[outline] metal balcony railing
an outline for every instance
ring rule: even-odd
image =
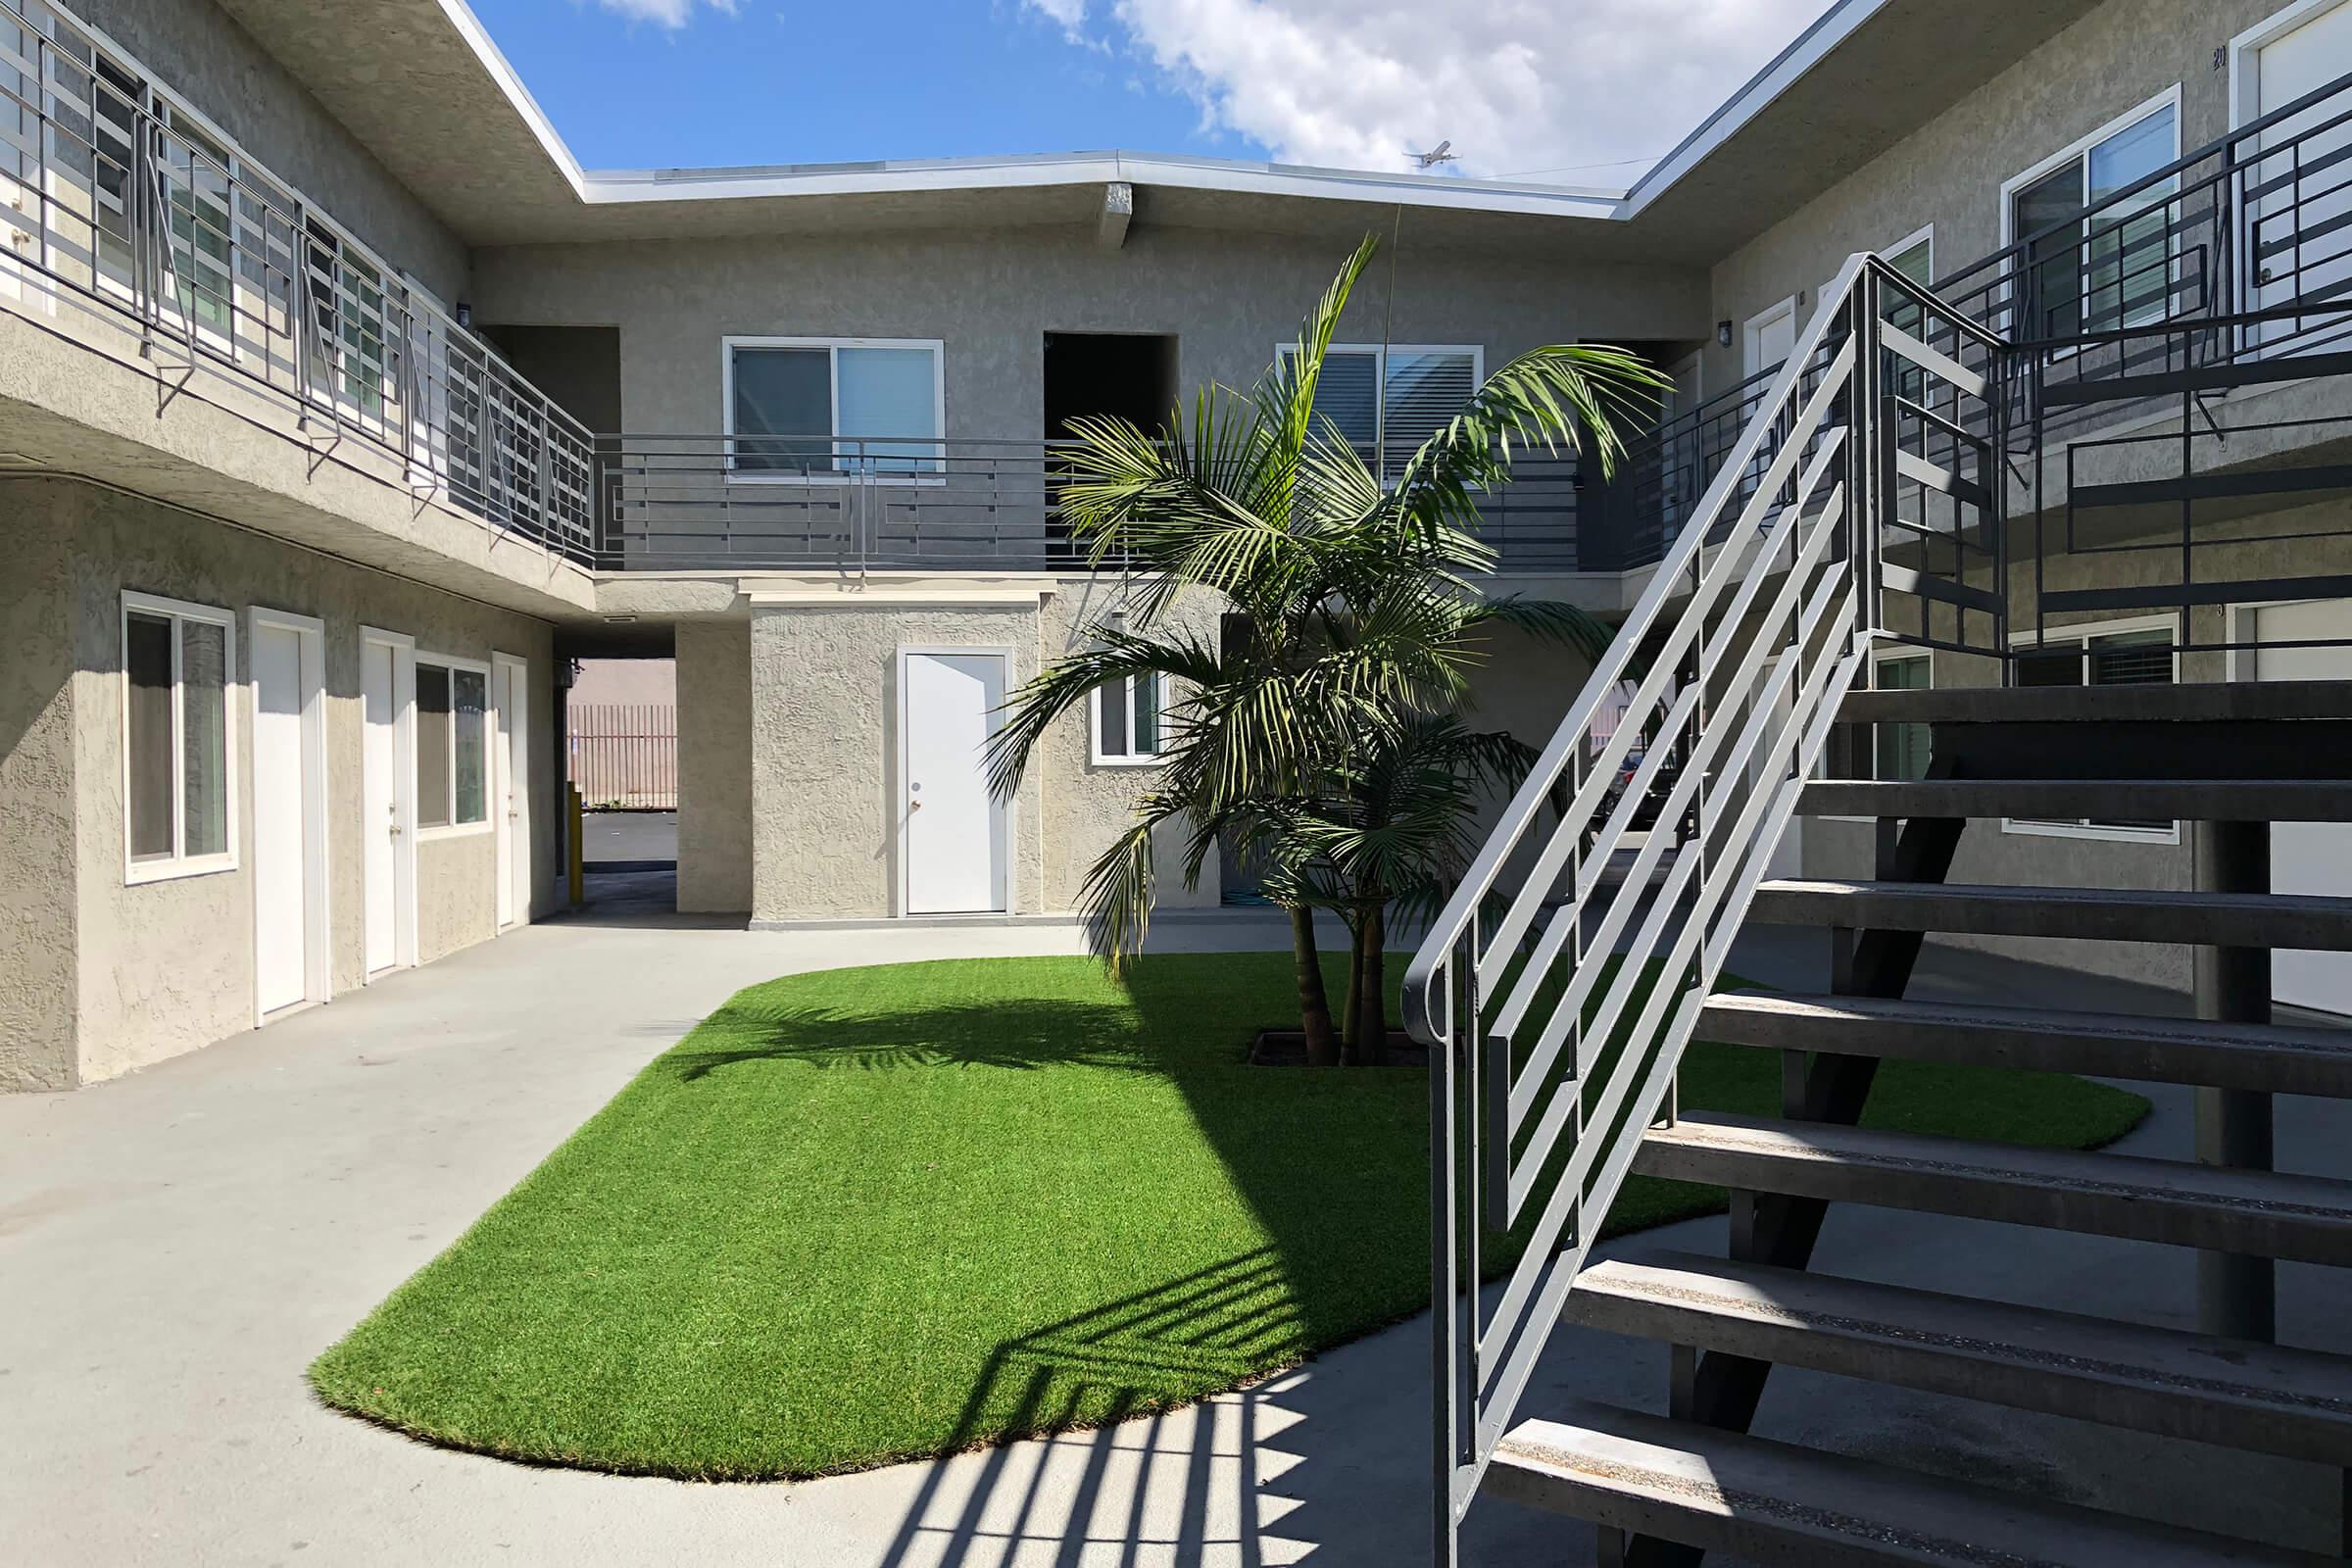
[[[610,569],[1087,569],[1091,547],[1072,539],[1058,500],[1067,472],[1068,442],[1018,441],[630,435],[607,440],[598,486],[606,510],[599,561]],[[1512,483],[1494,492],[1482,507],[1485,538],[1505,573],[1576,571],[1578,481],[1573,458],[1518,455]]]
[[[2011,454],[2029,459],[2082,431],[2147,414],[2157,403],[2082,395],[2093,383],[2289,357],[2316,360],[2352,350],[2352,75],[2346,75],[2260,118],[1938,281],[1933,290],[1957,316],[2005,338],[2022,351],[2003,414]],[[1777,365],[1698,404],[1632,444],[1625,479],[1587,519],[1587,569],[1631,569],[1659,562],[1778,380]],[[1982,438],[1990,427],[1990,411],[1979,410],[1964,434]],[[1741,484],[1754,485],[1762,468],[1751,461]],[[1805,371],[1816,377],[1828,363],[1825,350]]]
[[[565,555],[585,559],[593,549],[593,442],[587,431],[344,228],[205,123],[190,108],[114,55],[70,14],[37,0],[0,0],[0,307],[55,319],[66,307],[92,309],[129,324],[152,363],[175,377],[215,368],[288,402],[314,445],[361,440],[398,460],[412,488]]]

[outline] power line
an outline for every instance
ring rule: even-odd
[[[1586,170],[1621,167],[1634,164],[1655,163],[1660,155],[1646,155],[1638,157],[1602,162],[1511,172],[1486,176],[1492,178],[1510,178],[1536,174],[1574,172]]]

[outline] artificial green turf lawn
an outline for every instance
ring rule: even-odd
[[[948,1451],[1021,1433],[1093,1423],[1207,1395],[1420,1309],[1427,1300],[1426,1075],[1415,1067],[1346,1071],[1251,1068],[1241,1058],[1259,1026],[1296,1024],[1288,954],[1152,956],[1117,980],[1082,957],[959,960],[801,974],[746,989],[656,1061],[470,1230],[312,1366],[312,1383],[328,1402],[451,1446],[597,1468],[705,1478],[802,1476]],[[1870,1124],[2051,1145],[2092,1146],[2125,1132],[2147,1108],[2139,1097],[2077,1078],[1889,1062],[1871,1101]],[[1701,1042],[1684,1060],[1685,1106],[1770,1113],[1779,1102],[1779,1059],[1768,1054]],[[1611,1214],[1611,1233],[1721,1208],[1722,1193],[1635,1177]]]

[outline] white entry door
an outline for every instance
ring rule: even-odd
[[[2352,824],[2283,822],[2273,825],[2273,889],[2278,893],[2343,897],[2352,894]],[[2280,950],[2274,955],[2274,995],[2279,1002],[2352,1015],[2352,957],[2343,954]],[[2352,599],[2265,608],[2251,612],[2250,640],[2272,641],[2289,638],[2352,638]],[[2262,680],[2352,680],[2352,649],[2340,648],[2263,648],[2254,654],[2255,674]]]
[[[257,1016],[325,995],[324,952],[323,631],[316,621],[256,611],[249,644],[253,701],[254,877]]]
[[[493,798],[497,842],[498,924],[502,929],[514,923],[529,909],[530,845],[527,698],[528,666],[522,660],[494,654],[493,699],[497,717],[497,742],[494,749],[495,786]]]
[[[2352,261],[2340,225],[2352,218],[2352,188],[2341,161],[2352,147],[2352,124],[2335,124],[2313,135],[2313,128],[2341,118],[2344,105],[2330,100],[2291,118],[2264,135],[2265,147],[2282,149],[2259,163],[2247,183],[2253,191],[2245,271],[2253,283],[2251,304],[2257,308],[2285,305],[2299,297],[2340,302],[2339,294],[2352,275]],[[2237,118],[2241,124],[2291,103],[2352,71],[2352,4],[2323,0],[2294,7],[2240,38]],[[2326,325],[2326,321],[2285,319],[2261,328],[2265,336],[2276,337]],[[2318,236],[2305,243],[2279,245],[2298,232]],[[2282,147],[2298,135],[2305,138],[2292,150]]]
[[[1745,323],[1742,374],[1752,377],[1783,363],[1793,350],[1798,324],[1796,300],[1792,297],[1758,314]]]
[[[987,785],[982,752],[1007,689],[1008,658],[1004,653],[907,649],[901,654],[902,855],[906,911],[912,914],[990,912],[1006,910],[1007,815]]]
[[[413,645],[391,637],[370,635],[363,639],[362,683],[364,715],[362,830],[365,917],[365,970],[370,975],[414,960],[412,931],[414,861],[410,819],[415,769],[410,712],[414,683]]]

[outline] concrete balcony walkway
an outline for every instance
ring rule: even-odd
[[[780,973],[873,960],[876,934],[710,930],[618,899],[597,919],[537,925],[225,1044],[70,1095],[0,1098],[0,1492],[3,1554],[24,1564],[783,1564],[858,1568],[1310,1563],[1374,1568],[1426,1560],[1426,1326],[1416,1320],[1196,1409],[960,1457],[799,1485],[710,1486],[538,1469],[432,1448],[319,1407],[301,1377],[307,1362],[463,1230],[655,1054],[740,986]],[[2335,1529],[2336,1478],[2310,1465],[2245,1459],[1984,1406],[1949,1406],[1822,1376],[1783,1373],[1765,1403],[1765,1430],[1832,1429],[1846,1446],[1986,1478],[2037,1480],[2065,1495],[2322,1546]],[[2191,1311],[2188,1256],[2078,1238],[1856,1208],[1832,1216],[1824,1266],[1880,1279],[2183,1324]],[[1662,1407],[1667,1368],[1658,1348],[1563,1330],[1529,1405],[1578,1394]],[[1590,1533],[1490,1499],[1473,1512],[1474,1561],[1586,1561]],[[1939,954],[1925,971],[1938,994],[2021,999],[2036,985],[2118,992],[2117,1006],[2150,1004],[2120,987],[1989,959]],[[2340,1275],[2281,1269],[2281,1338],[2304,1346],[2352,1350]],[[2281,1166],[2352,1174],[2352,1117],[2334,1102],[2280,1102]],[[909,929],[887,942],[893,957],[1073,951],[1069,930]],[[1753,942],[1735,961],[1743,973],[1788,985],[1818,984],[1818,953],[1779,937]],[[1250,915],[1224,925],[1164,925],[1162,942],[1201,950],[1283,943],[1278,923]],[[2127,1147],[2175,1158],[2188,1153],[2186,1096],[2158,1089],[2158,1111]],[[1705,1219],[1642,1237],[1615,1251],[1666,1246],[1721,1253],[1722,1221]]]

